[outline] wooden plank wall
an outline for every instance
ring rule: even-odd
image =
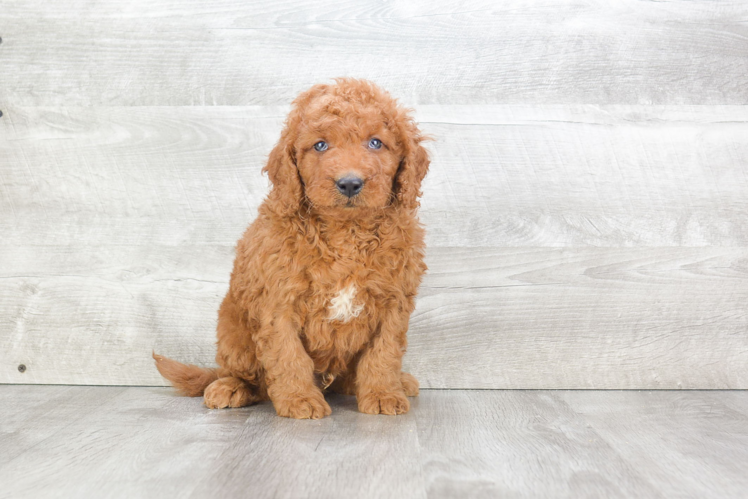
[[[748,388],[748,4],[741,1],[654,2],[629,0],[478,2],[417,1],[401,2],[135,0],[131,2],[27,0],[0,4],[0,361],[0,383],[163,384],[149,357],[152,349],[188,362],[212,363],[216,308],[226,290],[235,244],[268,189],[259,171],[277,137],[290,100],[309,85],[343,75],[373,79],[415,110],[423,129],[432,135],[432,169],[425,183],[421,215],[428,229],[428,273],[413,317],[406,366],[429,388]]]

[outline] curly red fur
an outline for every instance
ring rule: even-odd
[[[279,141],[270,154],[265,169],[274,187],[259,209],[258,216],[239,241],[229,290],[219,310],[217,370],[203,370],[155,355],[159,372],[187,395],[203,395],[208,408],[243,406],[270,398],[279,415],[297,418],[321,418],[331,413],[322,393],[326,388],[357,396],[359,410],[367,413],[400,414],[409,411],[408,396],[418,395],[418,381],[400,369],[407,342],[406,335],[415,297],[424,271],[424,232],[416,216],[421,182],[428,171],[429,157],[421,143],[425,139],[407,110],[374,84],[363,80],[337,79],[335,84],[317,85],[300,95],[294,102]],[[349,199],[336,188],[337,180],[353,174],[364,181],[362,191]],[[372,137],[382,141],[381,149],[369,147]],[[313,146],[323,140],[329,148],[318,152]]]

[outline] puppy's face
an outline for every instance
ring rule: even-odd
[[[313,206],[346,210],[353,210],[357,208],[382,208],[392,201],[394,179],[403,156],[403,148],[397,136],[394,116],[388,116],[388,110],[374,102],[364,103],[353,101],[334,95],[322,95],[312,100],[304,110],[294,146],[297,166],[303,185],[304,193]]]
[[[269,209],[281,216],[295,216],[303,203],[331,215],[349,217],[393,205],[409,210],[417,209],[421,182],[428,170],[429,162],[428,153],[420,143],[425,139],[407,110],[399,105],[396,100],[370,82],[348,78],[339,78],[334,85],[315,85],[295,99],[279,141],[271,152],[264,168],[274,186],[268,198]]]

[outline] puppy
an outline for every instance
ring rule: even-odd
[[[265,168],[273,188],[259,208],[258,217],[239,240],[228,292],[220,307],[217,330],[217,369],[203,369],[154,354],[158,371],[186,396],[201,396],[209,408],[239,407],[270,399],[279,416],[318,419],[332,413],[322,393],[328,389],[357,396],[358,409],[363,413],[395,415],[409,411],[408,397],[418,395],[418,380],[401,370],[410,315],[424,271],[424,231],[416,216],[421,183],[428,170],[429,158],[421,143],[425,140],[409,113],[386,92],[366,80],[338,79],[335,84],[317,85],[298,96]]]

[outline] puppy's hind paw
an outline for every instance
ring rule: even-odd
[[[401,383],[406,396],[411,397],[418,396],[419,392],[419,383],[417,379],[412,375],[406,372],[402,372],[400,378]]]
[[[208,408],[215,409],[231,407],[233,408],[247,406],[259,400],[248,384],[244,380],[234,377],[223,377],[211,383],[204,391],[204,403]]]

